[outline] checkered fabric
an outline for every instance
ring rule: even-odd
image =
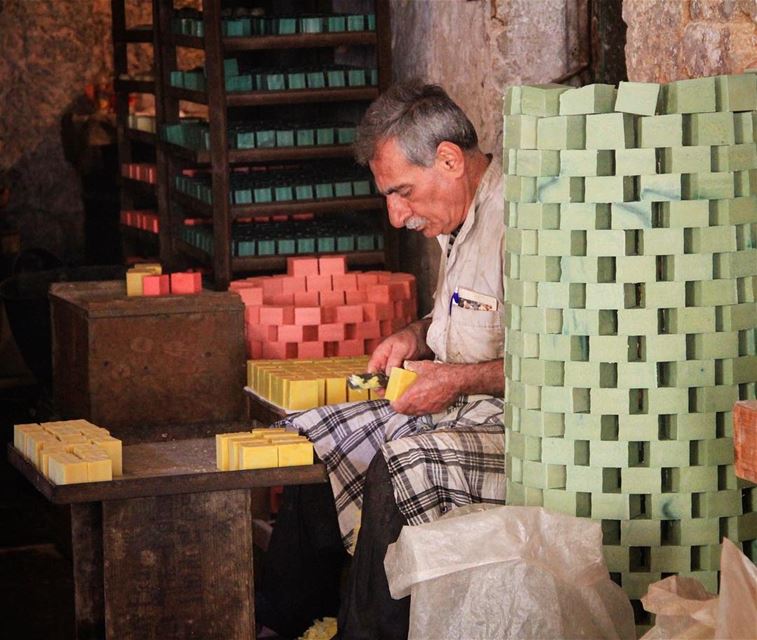
[[[503,399],[478,395],[461,398],[444,412],[421,416],[408,416],[396,413],[385,400],[325,406],[289,416],[277,424],[304,434],[313,442],[315,450],[327,469],[335,499],[341,533],[346,549],[352,549],[355,530],[359,523],[365,474],[374,455],[380,450],[386,459],[399,509],[412,525],[431,521],[455,507],[478,502],[505,503]]]

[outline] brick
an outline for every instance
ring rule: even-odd
[[[202,289],[201,273],[197,272],[181,272],[171,274],[170,279],[171,293],[179,295],[188,295],[200,293]]]
[[[331,307],[343,305],[345,302],[345,296],[343,291],[319,291],[319,301],[321,306],[326,307]]]
[[[278,327],[278,340],[282,342],[296,342],[313,341],[317,340],[318,334],[318,328],[315,326],[289,325],[283,325]],[[297,353],[299,357],[303,357],[301,353]]]
[[[657,111],[658,105],[661,101],[661,94],[660,85],[655,83],[627,82],[621,81],[619,84],[615,106],[615,111],[640,115],[653,116]]]
[[[646,440],[653,440],[657,438],[659,430],[658,421],[656,416],[639,414],[635,415],[618,415],[618,439],[635,442]]]
[[[655,148],[642,148],[640,149],[619,149],[615,151],[615,174],[627,176],[642,175],[652,175],[657,173],[657,161]]]
[[[513,174],[519,176],[539,177],[548,176],[555,176],[559,174],[560,162],[560,155],[558,151],[550,150],[534,150],[520,149],[518,150],[513,150],[515,157],[515,163],[511,165],[509,171]]]
[[[574,115],[600,113],[613,112],[616,94],[615,86],[608,84],[593,84],[578,88],[572,88],[559,95],[559,115]]]
[[[670,388],[659,388],[657,389],[650,389],[647,393],[647,408],[650,414],[664,414],[685,413],[689,408],[688,389]]]
[[[286,307],[265,305],[260,307],[260,320],[261,324],[266,325],[275,326],[294,323],[294,307]]]
[[[681,174],[658,174],[660,175],[640,176],[640,199],[655,202],[662,202],[667,201],[680,200],[682,196],[683,182]]]
[[[634,148],[636,139],[635,124],[635,116],[623,113],[606,113],[586,116],[586,149],[619,149]]]
[[[537,148],[557,150],[566,149],[585,149],[586,133],[586,117],[579,115],[571,115],[569,116],[557,116],[541,118],[537,124]]]
[[[287,294],[301,293],[306,291],[306,276],[288,276],[281,278],[282,284],[282,293]]]
[[[668,115],[660,115],[645,117],[641,117],[639,121],[639,147],[644,148],[671,147],[682,147],[684,143],[684,127],[683,116],[676,114],[670,114]]]
[[[664,108],[666,113],[675,113],[680,114],[714,112],[717,108],[715,81],[714,77],[701,78],[675,81],[665,86],[664,97]]]
[[[585,178],[585,186],[584,201],[590,203],[605,203],[626,202],[634,199],[634,184],[631,177],[620,175],[615,176],[609,176],[589,177]]]
[[[612,151],[608,150],[599,150],[568,149],[559,151],[559,174],[565,176],[577,176],[581,177],[590,176],[609,176],[613,174],[613,160]]]

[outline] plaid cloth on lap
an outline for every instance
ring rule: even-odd
[[[318,455],[327,468],[335,500],[343,541],[347,550],[352,548],[354,531],[359,522],[365,473],[374,455],[381,450],[387,462],[398,506],[411,525],[432,521],[454,507],[476,502],[505,503],[503,399],[489,396],[461,397],[445,411],[434,415],[407,416],[394,412],[387,401],[381,400],[326,406],[289,416],[276,425],[298,430],[311,440]]]

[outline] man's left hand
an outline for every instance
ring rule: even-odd
[[[461,392],[459,381],[454,374],[455,365],[446,364],[425,360],[423,361],[409,361],[405,362],[405,368],[418,374],[417,379],[410,385],[402,396],[391,404],[392,408],[399,413],[407,415],[420,415],[439,412],[447,408],[457,399]]]

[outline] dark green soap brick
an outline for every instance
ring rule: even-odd
[[[234,191],[234,199],[236,204],[250,204],[253,202],[251,189],[238,189]]]
[[[170,85],[175,87],[182,88],[184,87],[184,72],[180,71],[171,71],[170,76]]]
[[[320,199],[327,199],[334,198],[334,187],[333,183],[321,183],[316,185],[316,190],[315,188],[316,197]]]
[[[365,251],[374,250],[375,246],[374,240],[374,236],[371,234],[367,235],[357,235],[357,251]]]
[[[308,16],[300,18],[300,31],[303,33],[319,33],[323,31],[323,19],[318,16]]]
[[[276,251],[276,242],[271,239],[262,239],[258,241],[257,253],[261,256],[268,255],[275,255]]]
[[[316,129],[316,144],[321,145],[329,145],[334,144],[334,131],[333,127],[320,127]]]
[[[347,71],[348,81],[349,86],[353,87],[356,86],[366,86],[366,74],[364,69],[351,69]]]
[[[238,62],[236,58],[229,58],[223,60],[224,68],[224,74],[226,77],[237,76],[239,75],[239,71]]]
[[[314,198],[313,187],[312,185],[300,185],[295,187],[295,198],[298,200],[311,200]]]
[[[376,18],[375,14],[366,14],[365,17],[366,26],[366,30],[371,31],[376,31]]]
[[[342,87],[346,86],[346,82],[344,70],[340,69],[331,69],[326,71],[327,81],[327,85],[332,88],[337,87]]]
[[[347,16],[347,31],[361,31],[365,30],[365,23],[364,16],[361,14],[357,15],[351,15]]]
[[[253,189],[254,203],[270,203],[273,199],[272,195],[272,191],[270,187],[260,187]]]
[[[310,146],[314,145],[314,139],[315,133],[313,129],[305,128],[307,129],[298,129],[296,132],[296,140],[298,146]]]
[[[366,180],[353,180],[352,183],[353,194],[356,196],[365,196],[370,195],[371,191],[370,184],[370,180],[364,179]]]
[[[334,191],[335,197],[352,197],[352,182],[334,182]]]
[[[288,17],[284,18],[279,18],[274,21],[274,23],[276,26],[276,33],[280,35],[290,35],[296,33],[297,29],[297,19],[293,17]]]
[[[279,239],[277,242],[277,253],[280,255],[290,255],[296,253],[296,244],[294,239]]]
[[[276,146],[276,132],[273,130],[267,129],[265,130],[261,130],[256,132],[256,143],[258,148],[268,148]]]
[[[255,140],[256,135],[254,131],[245,131],[241,132],[238,132],[236,136],[236,144],[237,148],[242,149],[246,149],[255,148],[256,145]]]
[[[355,247],[355,237],[352,235],[347,235],[345,236],[339,236],[336,238],[337,242],[337,251],[341,252],[346,251],[354,251]]]
[[[294,130],[276,130],[276,146],[281,147],[287,147],[294,146]]]
[[[282,73],[269,73],[264,75],[263,82],[266,90],[275,91],[280,91],[286,89],[285,75]]]
[[[327,252],[332,252],[336,251],[336,247],[335,238],[331,236],[324,236],[317,239],[318,252],[324,253]]]
[[[238,241],[237,246],[237,255],[241,257],[250,256],[255,256],[255,240],[245,240],[243,241]]]
[[[355,127],[336,127],[337,137],[337,142],[340,144],[352,144],[355,139]]]
[[[289,201],[293,200],[294,196],[292,187],[288,185],[282,185],[274,187],[274,196],[276,201]]]
[[[321,88],[325,88],[325,76],[324,72],[319,70],[319,71],[308,72],[306,75],[307,88],[314,89]]]
[[[327,30],[330,32],[342,32],[346,30],[346,20],[345,16],[329,16],[327,19]]]
[[[379,233],[380,234],[375,234],[376,248],[380,250],[384,249],[384,239],[383,235]]]
[[[306,254],[315,252],[315,238],[297,238],[297,254]]]
[[[294,89],[306,89],[306,78],[304,72],[294,72],[287,74],[287,88],[291,90]]]

